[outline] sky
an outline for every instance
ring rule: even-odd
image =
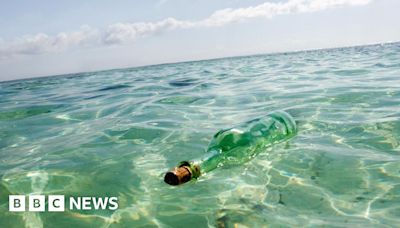
[[[217,0],[150,0],[142,1],[120,0],[71,0],[67,1],[39,0],[15,0],[2,2],[0,13],[0,81],[72,73],[195,60],[257,54],[349,46],[400,41],[400,25],[399,0]]]

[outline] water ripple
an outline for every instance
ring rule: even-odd
[[[240,57],[95,72],[0,83],[0,200],[6,195],[38,193],[89,196],[119,196],[120,208],[116,211],[70,211],[56,215],[45,213],[35,216],[8,213],[0,206],[0,221],[12,221],[12,225],[49,226],[53,224],[70,227],[76,224],[83,226],[119,226],[136,227],[143,226],[176,227],[188,222],[196,226],[232,227],[299,226],[348,226],[391,227],[400,223],[400,86],[399,75],[400,43]],[[299,126],[299,134],[289,142],[268,149],[248,163],[228,169],[222,168],[184,186],[175,189],[162,183],[162,173],[180,161],[202,156],[213,134],[220,129],[264,115],[271,110],[284,109],[294,116]]]

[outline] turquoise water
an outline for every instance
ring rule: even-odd
[[[328,226],[341,227],[345,226],[390,227],[400,224],[400,43],[380,45],[229,58],[68,75],[0,83],[0,227],[166,227],[205,227]],[[267,149],[249,162],[240,166],[217,169],[198,180],[178,187],[167,186],[163,181],[163,173],[180,161],[202,156],[213,134],[219,130],[264,115],[273,110],[285,110],[293,115],[298,123],[299,134],[289,141]],[[8,212],[8,194],[60,194],[68,196],[118,196],[119,210],[88,211],[70,210],[58,213]]]

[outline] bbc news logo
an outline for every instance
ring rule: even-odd
[[[64,195],[48,195],[46,200],[46,195],[31,195],[27,196],[23,195],[9,195],[9,212],[23,212],[27,211],[34,212],[42,212],[46,211],[46,201],[47,203],[47,211],[52,212],[63,212],[66,208],[70,210],[114,210],[118,209],[118,197],[69,197],[66,204]]]

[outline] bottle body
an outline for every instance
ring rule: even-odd
[[[272,145],[286,140],[294,136],[297,131],[296,124],[292,117],[287,113],[283,111],[276,111],[268,114],[264,117],[252,120],[231,128],[222,130],[215,134],[208,147],[205,156],[197,160],[180,162],[182,164],[178,167],[185,167],[191,174],[191,179],[195,178],[216,168],[223,166],[241,164],[250,160],[265,148]]]

